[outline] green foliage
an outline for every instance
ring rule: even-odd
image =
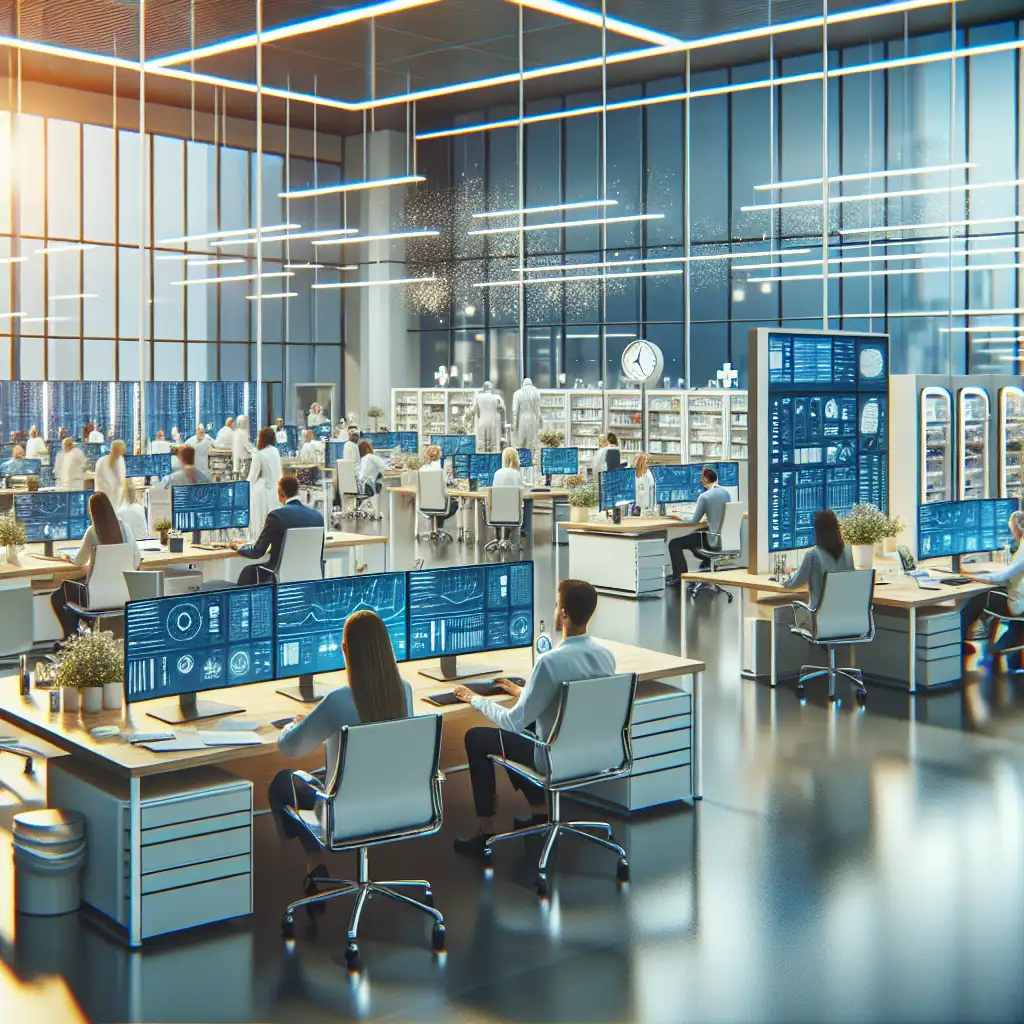
[[[122,681],[124,676],[123,642],[114,637],[113,633],[108,631],[83,631],[62,643],[56,656],[57,664],[55,683],[60,688],[84,688]]]
[[[13,546],[19,546],[26,543],[26,534],[24,526],[21,522],[17,521],[13,514],[0,517],[0,547]]]

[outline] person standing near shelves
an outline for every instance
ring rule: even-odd
[[[635,456],[633,468],[636,476],[636,503],[641,514],[653,514],[656,504],[656,487],[654,477],[648,466],[648,455],[642,452]]]
[[[594,476],[607,469],[605,459],[609,442],[607,434],[601,434],[598,439],[598,447],[591,462],[591,471]]]

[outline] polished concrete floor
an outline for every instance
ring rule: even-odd
[[[451,837],[474,828],[467,776],[453,773],[445,788],[445,825],[440,835],[373,853],[370,864],[376,877],[428,876],[447,920],[449,953],[439,962],[429,951],[429,927],[416,913],[374,901],[363,918],[365,972],[350,978],[342,960],[349,904],[330,906],[313,934],[300,919],[294,952],[287,953],[278,931],[282,908],[300,892],[302,851],[280,844],[267,817],[257,819],[255,915],[163,941],[133,955],[77,916],[45,920],[14,916],[6,828],[20,801],[38,801],[40,786],[19,775],[19,763],[2,758],[0,779],[16,791],[0,793],[0,955],[24,977],[54,972],[64,975],[90,1018],[99,1021],[323,1021],[354,1018],[411,1021],[975,1021],[1024,1020],[1024,684],[972,673],[962,688],[918,698],[873,687],[867,712],[829,708],[818,692],[802,708],[787,686],[775,690],[739,677],[737,604],[702,596],[688,618],[688,651],[709,663],[705,686],[704,801],[611,822],[629,853],[634,878],[627,890],[616,889],[613,856],[569,844],[560,849],[551,902],[539,903],[531,885],[536,847],[521,841],[498,851],[493,880],[451,852]],[[594,634],[678,652],[680,594],[669,592],[664,599],[639,603],[602,597]],[[539,619],[553,602],[555,579],[567,570],[566,550],[551,548],[547,522],[539,516],[535,551]],[[409,542],[391,553],[394,567],[476,560],[463,546],[414,551]],[[502,814],[521,811],[503,782]]]

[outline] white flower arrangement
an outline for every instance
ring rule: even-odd
[[[85,630],[62,643],[56,656],[57,664],[55,683],[58,688],[77,688],[98,687],[108,683],[121,682],[124,677],[123,643],[109,631],[95,631]]]
[[[876,506],[869,504],[855,504],[852,508],[849,516],[839,518],[840,531],[845,542],[854,546],[873,545],[886,538],[894,538],[900,534],[906,526],[898,516],[891,517],[880,511]]]
[[[17,546],[25,545],[27,539],[24,524],[15,519],[13,512],[8,515],[0,516],[0,547]]]

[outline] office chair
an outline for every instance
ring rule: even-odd
[[[443,470],[436,472],[416,473],[416,501],[418,514],[426,518],[430,526],[429,532],[425,534],[416,533],[416,540],[424,539],[449,543],[453,540],[452,535],[442,526],[449,513],[449,499]]]
[[[257,563],[257,577],[260,583],[280,584],[324,579],[324,548],[325,532],[323,527],[304,527],[285,530],[281,553],[276,571]]]
[[[518,549],[518,537],[523,521],[523,503],[521,491],[518,486],[492,486],[485,503],[486,525],[496,531],[496,537],[485,545],[484,552],[493,552],[512,551]],[[517,539],[515,544],[511,541],[514,535]]]
[[[369,847],[437,834],[442,824],[440,756],[441,716],[419,715],[410,718],[342,728],[337,763],[328,767],[323,780],[301,770],[291,774],[314,789],[316,808],[310,811],[285,808],[286,812],[313,837],[322,850],[338,853],[356,851],[358,879],[350,880],[316,878],[317,885],[331,884],[338,887],[309,896],[287,906],[281,928],[286,941],[294,937],[294,911],[348,895],[356,896],[345,955],[350,970],[359,970],[358,926],[367,899],[374,894],[417,908],[434,919],[432,943],[436,952],[445,951],[444,916],[433,907],[432,889],[428,880],[372,881],[369,876]],[[423,903],[397,890],[423,889]]]
[[[490,755],[492,761],[545,789],[549,799],[549,822],[492,837],[485,845],[485,863],[490,871],[493,846],[508,839],[533,835],[545,835],[545,842],[538,866],[535,886],[540,897],[548,894],[548,860],[559,835],[570,834],[590,841],[618,853],[617,880],[628,883],[629,869],[624,849],[612,842],[611,826],[604,822],[561,820],[561,793],[628,775],[632,768],[630,726],[637,681],[636,674],[620,674],[615,676],[562,683],[555,723],[546,741],[522,734],[535,743],[535,764],[547,764],[545,769],[519,764],[500,755]],[[603,830],[606,840],[593,835],[583,829]]]
[[[356,476],[355,463],[345,460],[337,460],[336,465],[338,477],[338,487],[342,510],[342,518],[349,519],[359,519],[378,520],[380,517],[376,512],[362,508],[363,503],[372,499],[363,494],[358,484]],[[354,500],[351,509],[345,510],[345,500],[350,497]]]
[[[68,607],[82,618],[95,624],[95,628],[100,628],[105,618],[124,618],[124,607],[129,598],[128,586],[124,574],[135,570],[135,559],[136,545],[132,543],[98,545],[94,550],[92,566],[87,583],[87,599],[85,604],[69,602]]]
[[[718,572],[720,563],[734,560],[740,557],[742,548],[741,531],[743,516],[746,510],[745,505],[731,501],[725,508],[719,535],[719,549],[713,549],[709,547],[697,549],[696,553],[699,558],[708,559],[711,564],[710,573]],[[713,593],[725,593],[730,604],[733,600],[733,593],[724,589],[712,580],[695,582],[690,591],[691,600],[695,600],[700,590],[706,589]]]
[[[996,624],[1024,623],[1024,616],[1016,616],[1009,614],[1003,614],[987,608],[982,614],[994,620]],[[994,661],[999,658],[1003,658],[1003,666],[1006,666],[1005,656],[1010,654],[1024,652],[1024,642],[1013,646],[992,650],[989,644],[989,652]],[[1005,599],[1007,595],[1004,589],[991,592],[993,594],[999,594]],[[989,636],[993,635],[989,632]]]
[[[796,689],[801,701],[805,700],[805,683],[811,679],[827,675],[829,685],[829,701],[838,702],[835,690],[837,676],[843,676],[854,682],[857,705],[864,708],[866,701],[866,692],[860,668],[836,668],[836,647],[871,642],[875,633],[872,608],[874,570],[865,569],[826,573],[820,602],[817,609],[797,600],[791,604],[795,621],[790,631],[813,644],[828,648],[828,667],[802,665]]]
[[[0,582],[0,664],[17,665],[21,671],[27,670],[27,665],[22,662],[33,651],[33,601],[30,580],[25,579]],[[34,775],[34,758],[40,756],[39,752],[21,746],[15,736],[0,736],[0,753],[8,753],[25,758],[24,774]]]

